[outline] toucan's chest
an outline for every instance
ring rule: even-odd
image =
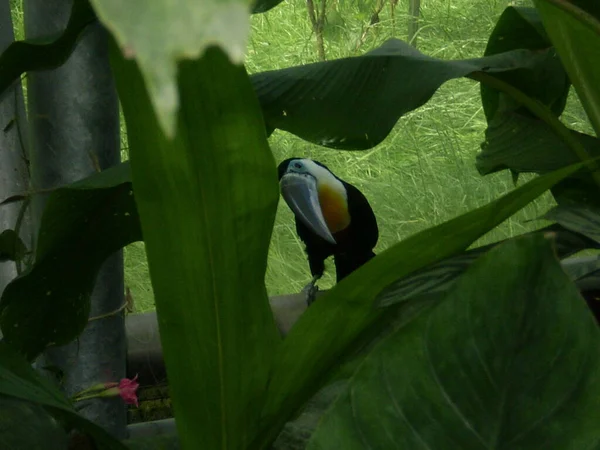
[[[346,196],[342,194],[336,189],[325,184],[319,186],[319,201],[322,213],[326,223],[329,229],[332,234],[340,232],[345,229],[350,225],[350,218]]]

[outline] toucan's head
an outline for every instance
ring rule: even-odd
[[[343,230],[350,224],[347,193],[345,186],[327,167],[320,163],[309,159],[291,158],[281,162],[278,168],[281,192],[285,201],[299,219],[316,234],[330,243],[335,244],[334,234]]]

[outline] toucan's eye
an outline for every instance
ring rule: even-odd
[[[296,162],[293,164],[294,168],[299,169],[303,168],[302,167],[302,164],[298,162]]]

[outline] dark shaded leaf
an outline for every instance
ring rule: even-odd
[[[13,42],[0,56],[0,93],[4,92],[9,86],[25,72],[56,67],[65,62],[74,49],[80,35],[87,25],[96,20],[94,13],[87,0],[74,0],[71,15],[65,31],[53,39],[41,39]]]
[[[576,153],[563,141],[558,138],[549,125],[537,118],[515,112],[508,112],[496,116],[488,125],[485,134],[485,140],[481,146],[481,151],[476,157],[476,168],[482,176],[509,168],[513,173],[524,173],[531,172],[540,174],[552,171],[580,161]],[[600,157],[600,140],[591,136],[571,130],[571,135],[580,142],[590,157]]]
[[[256,432],[270,369],[280,339],[269,304],[264,282],[269,244],[278,200],[277,169],[266,139],[260,108],[243,66],[232,65],[220,49],[211,47],[201,59],[180,64],[178,84],[182,101],[174,138],[170,139],[164,134],[152,109],[150,95],[145,88],[139,68],[115,51],[113,63],[117,74],[117,83],[126,120],[134,185],[154,291],[162,345],[182,448],[245,448]]]
[[[582,171],[580,173],[562,181],[553,187],[551,191],[556,201],[560,205],[565,204],[569,205],[575,203],[590,205],[595,208],[600,208],[600,195],[598,185],[589,173]]]
[[[584,289],[590,287],[586,281],[593,278],[597,278],[600,273],[600,255],[593,256],[572,258],[563,261],[562,265],[565,271],[576,284],[579,288],[580,283]],[[600,282],[595,287],[596,289],[600,289]]]
[[[493,248],[509,240],[507,239],[502,241],[484,246],[475,248],[416,272],[395,282],[385,289],[375,300],[376,306],[385,307],[411,299],[415,297],[428,294],[441,293],[448,290],[465,271],[470,267],[473,262]],[[599,243],[580,234],[575,230],[571,231],[559,225],[552,225],[526,234],[541,233],[553,233],[555,241],[557,255],[559,259],[565,258],[583,250],[592,248],[600,249]]]
[[[538,100],[549,107],[556,116],[560,115],[565,107],[570,86],[570,81],[555,50],[551,49],[552,45],[545,31],[538,13],[534,8],[509,6],[504,10],[488,40],[484,56],[497,54],[517,49],[527,49],[543,53],[546,57],[539,60],[537,64],[528,70],[518,70],[495,74],[496,77],[518,88],[529,96]],[[531,113],[517,101],[489,86],[481,84],[482,105],[488,122],[492,121],[497,115],[507,112],[515,112],[531,117]]]
[[[27,251],[27,248],[16,232],[14,230],[8,229],[0,233],[0,262],[13,261],[21,260]]]
[[[253,3],[252,12],[253,14],[266,12],[275,7],[285,0],[255,0]]]
[[[11,397],[0,395],[0,448],[5,449],[50,450],[63,450],[67,448],[67,436],[61,425],[41,406]]]
[[[386,310],[374,307],[374,300],[383,290],[396,280],[463,251],[477,239],[532,201],[560,180],[579,170],[584,164],[577,164],[537,178],[490,203],[449,221],[416,234],[381,253],[343,280],[322,296],[301,316],[283,342],[269,385],[267,403],[263,411],[264,428],[253,448],[260,448],[273,442],[279,431],[301,406],[305,400],[316,392],[339,360],[353,350],[381,319],[386,317]]]
[[[533,0],[543,20],[551,40],[558,52],[564,66],[568,73],[597,136],[600,136],[600,83],[600,60],[598,56],[600,52],[600,19],[596,18],[569,2],[554,0]]]
[[[572,4],[584,10],[593,16],[600,21],[600,4],[595,0],[569,0]]]
[[[581,234],[599,243],[600,243],[600,209],[593,206],[580,203],[564,203],[556,206],[541,217],[545,219],[555,221],[567,229]]]
[[[90,296],[99,268],[107,257],[122,247],[142,238],[136,206],[131,187],[129,163],[124,163],[70,185],[57,189],[49,196],[41,222],[34,265],[11,282],[6,288],[0,301],[0,326],[5,339],[30,358],[34,358],[50,344],[66,344],[80,334],[87,323],[90,305]]]
[[[100,427],[76,413],[70,401],[47,379],[37,373],[25,359],[4,342],[0,342],[0,394],[32,402],[46,407],[55,416],[87,432],[93,436],[100,449],[113,450],[126,450],[126,447]]]
[[[9,204],[22,201],[26,199],[27,199],[28,195],[22,194],[15,194],[17,195],[12,195],[0,202],[0,206]]]
[[[556,260],[550,241],[538,234],[511,240],[495,248],[475,262],[440,304],[391,335],[371,352],[351,379],[345,393],[324,416],[308,447],[312,449],[416,448],[443,449],[509,448],[513,450],[555,449],[560,450],[597,448],[600,438],[600,430],[597,426],[600,415],[600,361],[597,357],[600,346],[600,332],[585,303]]]
[[[445,61],[425,55],[403,41],[391,39],[378,48],[358,57],[352,57],[254,74],[251,78],[262,106],[266,124],[268,129],[278,128],[295,134],[303,139],[328,147],[342,149],[367,149],[379,144],[388,134],[402,115],[421,106],[428,101],[439,87],[448,80],[466,76],[473,72],[484,71],[495,73],[519,69],[533,69],[548,58],[545,53],[519,50],[487,57],[463,60]]]

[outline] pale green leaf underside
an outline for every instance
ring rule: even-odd
[[[135,58],[139,64],[160,124],[168,136],[172,137],[175,131],[176,115],[179,105],[179,98],[177,88],[177,62],[183,59],[195,59],[202,55],[206,48],[213,45],[221,46],[234,64],[243,62],[249,28],[249,20],[250,10],[248,2],[241,0],[204,0],[200,1],[188,0],[90,0],[100,20],[112,33],[125,56]]]

